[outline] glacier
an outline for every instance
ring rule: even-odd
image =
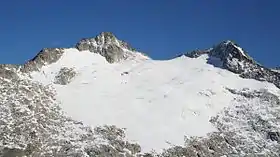
[[[94,38],[81,39],[74,48],[50,48],[43,49],[32,59],[23,65],[0,65],[0,93],[0,123],[1,131],[0,150],[2,156],[140,156],[148,157],[159,156],[221,157],[250,156],[280,156],[280,105],[279,94],[280,74],[274,70],[267,68],[256,62],[240,47],[230,41],[222,42],[210,49],[195,51],[167,60],[155,60],[134,49],[127,43],[118,39],[112,33],[104,32]]]

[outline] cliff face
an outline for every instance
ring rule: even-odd
[[[204,54],[208,54],[209,56],[209,63],[214,65],[215,66],[226,69],[232,72],[240,75],[240,77],[250,79],[254,79],[260,81],[267,81],[271,83],[272,83],[279,88],[280,86],[280,76],[278,72],[277,74],[277,71],[267,68],[256,62],[241,48],[234,43],[230,41],[224,41],[208,50],[199,50],[188,53],[186,56],[194,58],[198,57]],[[217,57],[220,61],[219,63],[215,62]]]

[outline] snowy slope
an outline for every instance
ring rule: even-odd
[[[171,60],[161,61],[153,60],[139,54],[130,60],[124,60],[118,63],[108,63],[105,58],[98,54],[87,51],[80,51],[74,48],[70,49],[65,49],[61,58],[56,62],[42,67],[39,71],[35,71],[31,73],[33,80],[38,81],[46,85],[51,84],[55,87],[57,94],[57,99],[62,102],[61,108],[75,120],[79,120],[91,126],[107,125],[111,124],[121,128],[126,128],[126,135],[129,140],[138,142],[141,146],[144,153],[153,149],[159,151],[172,145],[184,145],[184,136],[206,136],[206,134],[217,130],[209,121],[211,117],[216,115],[224,108],[230,106],[234,101],[237,96],[225,89],[228,88],[240,90],[246,88],[253,90],[265,89],[277,95],[280,94],[279,89],[270,83],[257,81],[250,79],[243,79],[237,75],[227,70],[215,67],[207,62],[208,55],[202,55],[197,58],[190,58],[183,56]],[[65,85],[54,84],[55,78],[62,67],[73,68],[77,74],[69,84]]]

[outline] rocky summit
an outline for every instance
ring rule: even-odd
[[[123,41],[119,40],[110,32],[102,32],[102,33],[94,38],[91,38],[83,39],[76,44],[76,48],[80,51],[82,51],[89,50],[90,52],[97,53],[105,57],[108,62],[111,63],[118,62],[124,59],[126,59],[132,56],[135,49],[133,48],[127,43]]]
[[[274,70],[265,67],[256,62],[244,51],[234,43],[231,41],[224,41],[215,46],[210,50],[204,51],[197,50],[199,51],[193,51],[187,54],[186,55],[186,56],[194,58],[198,57],[203,54],[208,54],[209,56],[209,61],[208,59],[209,64],[213,64],[215,66],[222,68],[224,68],[232,72],[240,75],[240,77],[251,79],[255,79],[261,81],[266,81],[270,82],[274,84],[278,87],[280,87],[280,75]],[[223,62],[215,62],[216,58],[218,58]]]
[[[80,40],[73,48],[44,48],[33,58],[23,65],[0,64],[0,156],[7,157],[280,157],[280,74],[278,68],[270,69],[256,62],[248,53],[235,43],[229,40],[223,41],[208,49],[189,52],[169,60],[154,60],[133,48],[128,43],[117,38],[112,32],[103,32],[93,38],[87,38]]]

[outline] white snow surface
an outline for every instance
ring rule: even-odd
[[[226,70],[218,68],[206,63],[208,55],[203,55],[197,58],[189,58],[184,56],[170,60],[162,61],[147,59],[143,56],[139,55],[133,60],[127,60],[120,63],[108,64],[104,57],[97,54],[86,51],[81,52],[76,49],[66,49],[64,55],[55,63],[42,67],[41,72],[31,72],[33,79],[44,84],[53,84],[57,93],[57,98],[61,103],[62,109],[75,120],[79,120],[91,126],[108,125],[115,125],[121,128],[126,128],[127,139],[138,142],[141,146],[144,153],[152,150],[159,151],[172,145],[184,145],[184,136],[205,136],[209,133],[216,130],[208,120],[217,114],[225,107],[229,106],[235,96],[224,88],[243,89],[241,88],[260,89],[267,89],[272,92],[279,94],[279,90],[272,84],[249,79],[242,79],[237,75]],[[70,84],[66,85],[58,85],[52,83],[55,76],[62,67],[74,68],[78,74]],[[124,72],[128,74],[120,75]]]

